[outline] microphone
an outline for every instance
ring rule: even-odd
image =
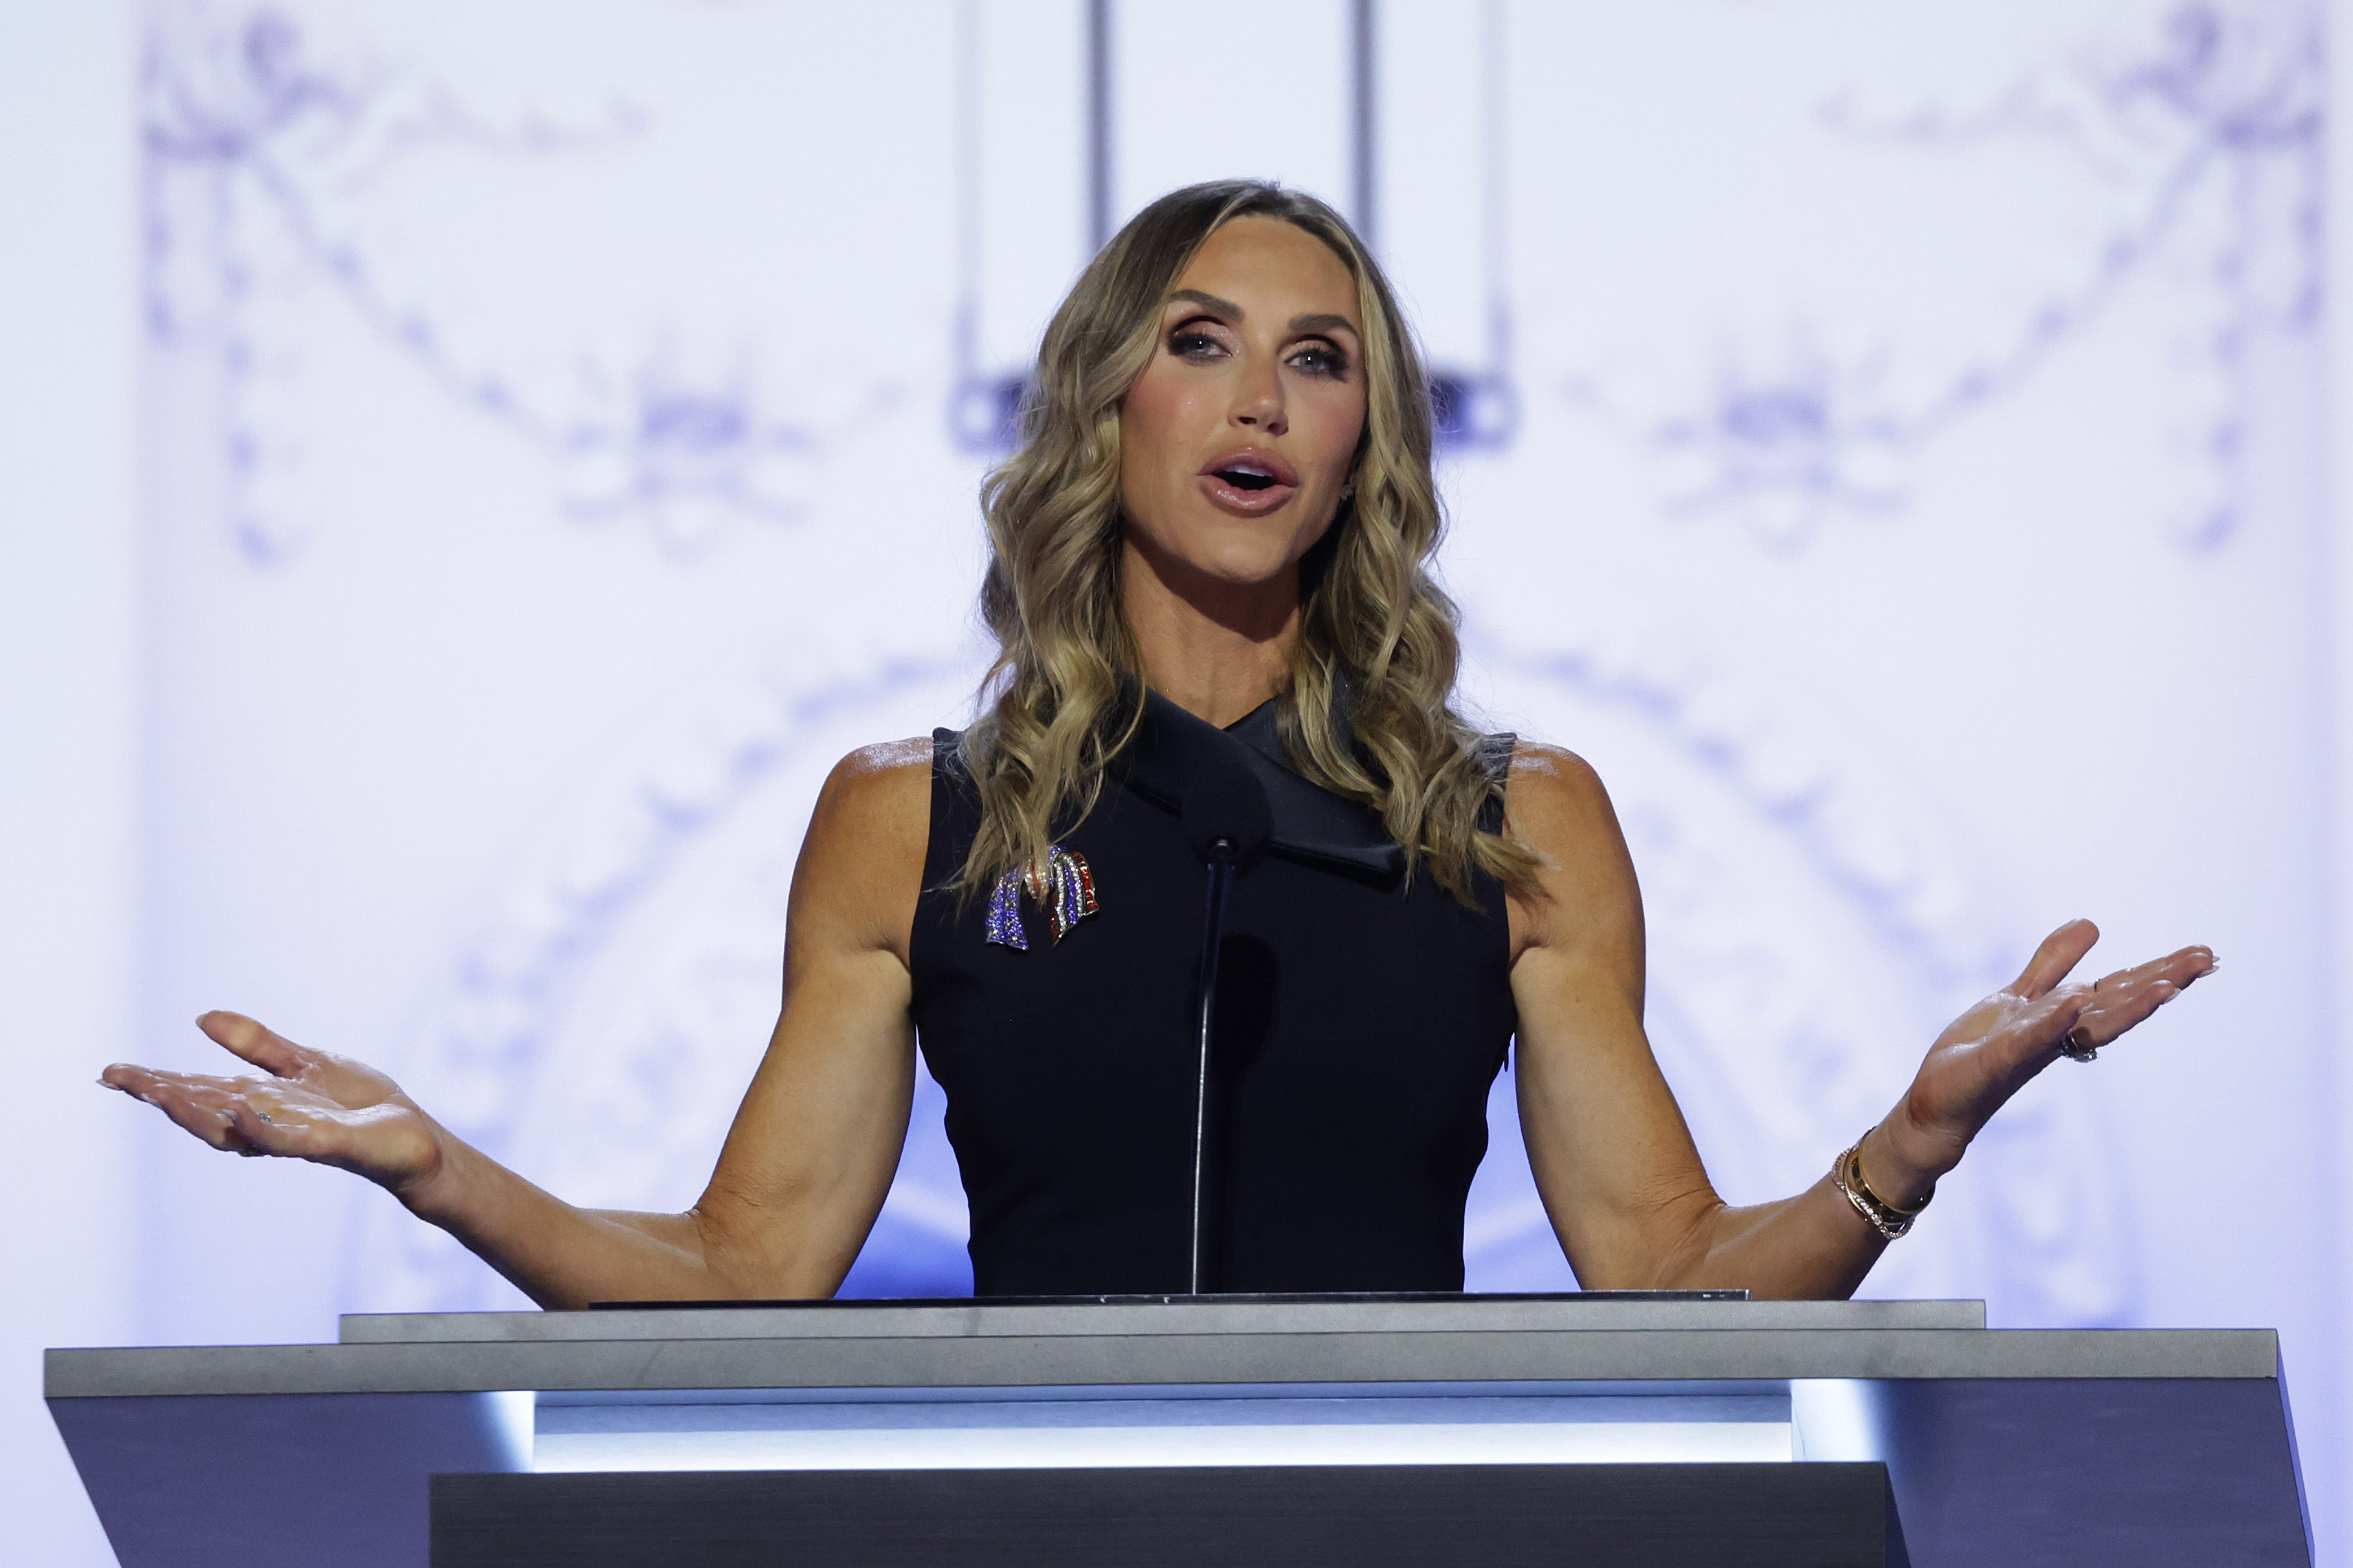
[[[1271,815],[1263,784],[1240,758],[1219,750],[1197,771],[1187,785],[1182,805],[1182,826],[1191,846],[1207,868],[1203,941],[1197,981],[1197,1037],[1198,1051],[1188,1293],[1202,1294],[1205,1259],[1205,1184],[1212,1025],[1225,908],[1233,879],[1255,863],[1272,834]]]

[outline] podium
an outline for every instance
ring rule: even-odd
[[[2310,1564],[2312,1555],[2277,1339],[2270,1331],[1989,1331],[1975,1302],[1767,1302],[1595,1297],[1111,1299],[1098,1301],[839,1303],[347,1317],[333,1345],[49,1350],[46,1397],[110,1539],[125,1568],[464,1568],[498,1565],[1175,1563],[1795,1564]]]

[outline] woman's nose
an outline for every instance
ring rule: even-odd
[[[1282,435],[1292,428],[1292,421],[1282,414],[1282,387],[1266,384],[1266,388],[1253,388],[1233,406],[1233,421],[1247,430],[1255,430],[1262,435]]]
[[[1287,420],[1280,379],[1271,367],[1251,375],[1239,390],[1231,416],[1233,423],[1261,434],[1280,437],[1287,432]]]

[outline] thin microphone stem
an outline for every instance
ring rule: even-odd
[[[1233,844],[1221,838],[1212,846],[1208,866],[1207,900],[1198,993],[1197,1036],[1198,1060],[1193,1177],[1189,1293],[1198,1295],[1203,1292],[1205,1253],[1205,1184],[1212,1018],[1217,986],[1219,949],[1221,945],[1223,916],[1234,872]]]

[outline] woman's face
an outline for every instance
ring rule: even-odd
[[[1122,492],[1129,542],[1172,586],[1190,577],[1234,585],[1265,583],[1292,570],[1330,525],[1342,499],[1366,415],[1363,334],[1354,280],[1340,258],[1317,237],[1282,219],[1248,216],[1227,223],[1201,244],[1166,306],[1155,352],[1121,406]]]

